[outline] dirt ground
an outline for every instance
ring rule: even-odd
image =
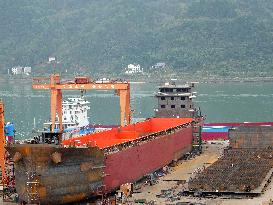
[[[151,186],[143,184],[139,193],[134,193],[132,197],[128,199],[128,204],[140,204],[134,201],[139,200],[145,199],[147,203],[148,202],[154,202],[154,204],[159,205],[173,204],[174,205],[179,202],[187,202],[203,204],[214,205],[255,205],[264,205],[269,204],[270,200],[273,200],[273,182],[270,183],[263,194],[258,197],[239,199],[226,199],[218,197],[219,198],[204,198],[184,196],[177,196],[178,193],[182,191],[187,187],[187,183],[177,185],[179,180],[184,180],[188,181],[190,177],[193,177],[193,173],[199,168],[207,167],[212,163],[216,161],[222,152],[224,147],[228,144],[224,142],[213,142],[213,144],[208,144],[204,145],[204,152],[199,156],[197,156],[189,160],[183,160],[179,161],[177,165],[167,174],[164,176],[159,178],[156,184]],[[168,193],[168,195],[163,198],[156,196],[162,194],[161,190],[172,190]]]

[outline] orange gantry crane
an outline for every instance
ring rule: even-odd
[[[120,97],[120,122],[121,126],[131,123],[130,97],[130,83],[123,81],[103,81],[103,80],[91,82],[89,77],[77,77],[72,81],[61,82],[59,74],[54,74],[47,78],[34,78],[33,81],[32,88],[41,90],[42,89],[51,90],[51,120],[52,124],[51,128],[51,132],[53,132],[55,127],[56,118],[56,114],[58,115],[60,127],[60,131],[62,132],[62,90],[86,90],[90,89],[105,90],[115,90]]]

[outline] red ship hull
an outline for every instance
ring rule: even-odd
[[[107,191],[113,190],[118,187],[122,184],[135,181],[138,179],[142,178],[145,174],[150,173],[168,164],[173,160],[180,158],[184,154],[191,151],[192,147],[192,127],[184,128],[184,129],[173,134],[168,135],[148,142],[139,146],[134,147],[116,153],[110,154],[105,156],[105,176],[103,181]]]
[[[134,182],[146,175],[155,171],[170,163],[171,161],[176,160],[192,150],[193,136],[193,127],[202,125],[202,121],[196,121],[191,118],[153,118],[142,122],[123,127],[113,128],[112,130],[91,134],[84,136],[63,141],[63,147],[52,145],[33,145],[29,144],[17,145],[7,148],[13,157],[14,155],[16,166],[16,187],[21,201],[32,202],[43,204],[61,204],[75,202],[97,195],[98,191],[109,192],[118,188],[123,184],[130,182]]]
[[[192,126],[188,126],[171,134],[163,135],[159,137],[145,142],[137,146],[133,146],[113,153],[105,154],[105,160],[104,158],[105,165],[103,183],[107,192],[117,188],[121,185],[126,183],[135,181],[143,177],[145,174],[150,173],[168,164],[173,160],[179,158],[184,154],[191,151],[193,138],[192,130]],[[91,134],[75,139],[67,140],[62,143],[65,145],[72,145],[81,146],[87,144],[95,145],[103,149],[122,143],[135,140],[152,133],[157,133],[182,124],[190,123],[194,120],[191,118],[153,118],[146,121],[122,127],[99,133]]]

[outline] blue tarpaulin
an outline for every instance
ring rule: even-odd
[[[228,132],[228,130],[232,127],[228,126],[203,126],[202,131],[203,132]]]
[[[5,134],[5,136],[10,136],[14,137],[15,133],[15,127],[13,123],[7,123],[4,128]]]

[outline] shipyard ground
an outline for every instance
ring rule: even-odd
[[[266,188],[264,193],[259,196],[250,198],[240,196],[230,195],[218,197],[212,196],[205,198],[196,197],[190,196],[181,196],[182,191],[187,188],[187,182],[194,174],[197,170],[209,165],[217,160],[223,149],[223,148],[228,145],[224,142],[213,142],[212,144],[208,144],[204,145],[204,152],[200,156],[196,156],[189,160],[183,160],[179,161],[177,165],[171,168],[170,172],[164,176],[158,178],[156,184],[151,186],[147,184],[142,184],[141,188],[134,193],[132,197],[128,199],[127,204],[140,204],[136,202],[142,202],[146,201],[147,204],[166,205],[164,204],[177,205],[188,204],[186,203],[177,203],[180,202],[185,202],[198,204],[219,205],[234,205],[238,204],[257,205],[263,204],[264,205],[270,204],[270,200],[273,200],[273,180]]]
[[[210,198],[203,198],[191,196],[181,196],[180,193],[187,188],[187,182],[194,174],[198,169],[202,169],[204,166],[208,166],[217,160],[227,143],[223,142],[216,142],[204,145],[204,152],[199,156],[186,160],[181,160],[173,167],[169,166],[169,170],[167,174],[156,179],[155,184],[151,185],[148,183],[138,183],[138,189],[134,191],[133,195],[127,199],[127,202],[123,204],[143,204],[166,205],[200,204],[217,205],[245,205],[243,204],[252,205],[269,205],[271,200],[273,200],[273,181],[268,185],[265,191],[262,195],[256,197],[248,198],[245,197],[241,198],[235,198],[239,196],[232,195],[219,197],[214,196],[210,196]],[[9,203],[4,202],[3,205],[13,205],[17,203]],[[95,203],[82,203],[82,205],[91,204],[97,204]]]

